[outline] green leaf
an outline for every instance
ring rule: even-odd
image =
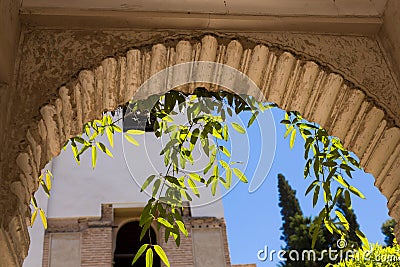
[[[231,123],[231,124],[234,129],[238,132],[242,134],[245,134],[246,132],[244,128],[239,124],[234,122]]]
[[[146,267],[152,267],[153,265],[153,252],[151,248],[147,250],[146,255]]]
[[[50,175],[47,171],[45,176],[46,178],[46,183],[47,187],[49,190],[50,191],[52,187],[51,175]]]
[[[131,129],[133,130],[129,130],[125,133],[132,135],[140,135],[145,134],[145,131],[141,130],[137,130]]]
[[[164,263],[167,267],[170,267],[170,264],[166,255],[163,249],[158,245],[153,245],[154,249],[160,258]]]
[[[190,142],[192,147],[194,147],[198,139],[200,132],[199,128],[195,128],[197,129],[194,129],[190,138]]]
[[[317,185],[314,191],[313,200],[313,207],[315,207],[316,203],[317,205],[320,189],[320,185]]]
[[[219,150],[223,152],[227,157],[231,157],[231,155],[229,151],[226,147],[222,146],[219,146]]]
[[[205,168],[203,173],[206,174],[211,168],[214,165],[216,157],[216,153],[214,150],[212,153],[208,164]]]
[[[134,258],[132,262],[132,265],[134,265],[134,264],[144,252],[148,246],[148,244],[143,244],[139,249],[137,253],[136,253]]]
[[[50,197],[50,192],[47,186],[43,180],[42,179],[40,183],[47,196]]]
[[[348,189],[354,194],[363,199],[365,199],[365,196],[356,188],[352,186],[348,186],[350,187]]]
[[[288,138],[287,137],[292,131],[293,129],[294,131],[294,126],[292,125],[289,127],[288,128],[284,135],[284,138]]]
[[[92,168],[94,169],[96,167],[97,157],[97,148],[96,146],[92,146]]]
[[[283,124],[291,124],[290,120],[284,119],[285,120],[281,120],[280,123]]]
[[[173,228],[173,226],[168,221],[163,218],[159,217],[158,219],[157,217],[157,221],[163,225],[168,228]]]
[[[351,208],[352,207],[350,194],[348,190],[345,190],[344,195],[345,199],[345,203],[348,208]]]
[[[188,178],[188,184],[189,186],[197,197],[200,197],[200,194],[198,189],[194,181],[190,178]]]
[[[364,247],[368,250],[369,248],[369,242],[365,235],[359,230],[356,230],[356,234],[362,242]]]
[[[290,138],[290,148],[292,149],[294,145],[295,140],[297,131],[295,130],[293,130]]]
[[[214,179],[212,183],[211,191],[213,196],[215,196],[217,187],[218,181],[217,179]]]
[[[36,208],[32,214],[31,218],[31,222],[29,223],[31,223],[31,227],[32,227],[34,223],[37,216],[38,209]]]
[[[343,214],[338,210],[335,210],[335,212],[338,217],[340,222],[342,222],[342,224],[348,232],[349,230],[349,224],[347,220]]]
[[[121,133],[122,131],[122,130],[119,126],[115,125],[112,125],[113,129],[117,132]]]
[[[205,181],[199,174],[195,173],[190,173],[188,174],[190,178],[199,182],[204,183]]]
[[[320,181],[316,180],[312,182],[307,189],[305,193],[305,195],[306,197],[309,193],[319,182]]]
[[[249,128],[253,123],[257,117],[259,113],[259,111],[257,111],[253,113],[248,123],[247,128]]]
[[[222,133],[225,141],[228,141],[229,135],[228,125],[226,123],[223,127]]]
[[[111,147],[114,147],[113,134],[113,133],[110,127],[107,127],[106,130],[107,137]]]
[[[247,183],[248,183],[248,181],[246,177],[242,171],[237,168],[233,168],[233,171],[234,173],[242,182]]]
[[[161,182],[161,181],[162,180],[158,179],[154,182],[153,186],[152,195],[153,199],[156,195],[159,189]]]
[[[222,140],[223,138],[223,137],[219,131],[217,130],[215,129],[217,128],[213,128],[212,133],[213,136],[217,138]]]
[[[36,199],[33,195],[31,198],[31,202],[34,208],[37,209],[38,207]]]
[[[40,208],[40,216],[45,230],[46,228],[47,230],[47,219],[45,214],[43,210],[43,209]]]
[[[132,136],[124,134],[125,139],[136,146],[139,146],[140,145]]]
[[[178,226],[181,232],[186,236],[188,236],[188,232],[183,222],[178,220],[177,219],[176,223]]]
[[[99,149],[100,149],[109,156],[112,157],[113,157],[112,153],[109,151],[107,147],[105,147],[105,145],[99,142],[96,143]]]
[[[349,188],[350,185],[345,181],[341,175],[336,175],[335,174],[334,179],[338,182],[343,186],[346,188]]]
[[[232,173],[231,169],[227,169],[226,172],[226,187],[229,188],[230,188],[232,181]]]
[[[144,182],[141,189],[140,188],[140,192],[143,192],[151,183],[156,176],[154,175],[149,175],[151,176],[147,177],[146,181],[144,181]]]

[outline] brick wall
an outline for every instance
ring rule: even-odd
[[[188,231],[188,237],[181,235],[181,244],[179,248],[176,246],[175,241],[171,238],[166,244],[165,242],[163,229],[162,228],[159,234],[159,240],[161,240],[161,245],[165,251],[168,256],[171,266],[176,267],[189,267],[194,266],[193,243],[192,234],[192,228],[215,229],[221,229],[224,247],[224,254],[226,262],[226,266],[229,267],[231,266],[230,261],[230,257],[227,237],[226,230],[226,225],[224,219],[220,219],[213,217],[195,217],[185,216],[184,219],[186,227]]]
[[[102,216],[100,219],[86,218],[72,219],[68,218],[62,219],[48,219],[48,229],[46,230],[43,247],[43,267],[49,267],[49,261],[51,241],[51,234],[60,233],[80,233],[80,250],[81,266],[88,267],[111,267],[113,258],[112,243],[112,222],[113,214],[111,205],[102,205]]]
[[[113,258],[113,223],[114,217],[111,205],[102,205],[102,215],[101,219],[83,218],[48,219],[48,228],[45,234],[43,253],[43,267],[49,267],[49,260],[51,241],[51,234],[58,233],[80,233],[80,250],[81,266],[88,267],[108,267],[112,266]],[[225,223],[224,219],[220,219],[212,217],[191,217],[189,213],[184,213],[183,216],[186,227],[188,231],[188,237],[181,235],[181,241],[179,249],[172,238],[166,244],[164,236],[165,232],[162,227],[158,233],[158,239],[160,244],[168,256],[171,266],[176,267],[190,267],[194,266],[194,253],[192,233],[192,229],[198,228],[203,230],[212,229],[220,229],[222,233],[223,245],[223,251],[227,267],[231,266]],[[251,267],[255,265],[242,265],[247,267]]]

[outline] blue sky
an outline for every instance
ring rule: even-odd
[[[297,138],[294,148],[290,150],[288,140],[283,138],[286,128],[278,122],[283,118],[284,112],[275,108],[272,113],[276,122],[276,149],[271,168],[262,184],[256,192],[249,193],[249,184],[239,183],[223,197],[223,201],[228,234],[228,238],[231,260],[233,264],[246,263],[255,263],[259,266],[276,266],[276,262],[262,262],[257,259],[257,252],[267,246],[269,250],[279,250],[284,244],[280,239],[281,233],[280,228],[282,223],[278,201],[277,178],[278,173],[282,173],[297,192],[297,196],[304,214],[308,216],[316,215],[319,210],[313,209],[311,195],[305,197],[304,193],[311,181],[303,179],[303,171],[305,162],[303,158],[303,138]],[[386,199],[373,184],[374,180],[373,176],[362,171],[357,171],[352,180],[352,185],[356,186],[366,196],[365,200],[353,197],[353,207],[362,230],[367,236],[370,242],[376,242],[383,243],[383,236],[380,229],[383,222],[389,218],[386,203]],[[241,142],[232,141],[232,149],[242,149],[250,145],[250,158],[243,166],[246,175],[251,178],[257,166],[261,144],[270,145],[270,159],[273,151],[270,141],[273,137],[273,130],[274,126],[272,118],[266,113],[260,118],[264,130],[260,131],[256,124],[248,129],[248,136]],[[261,166],[268,165],[268,159],[262,162]],[[249,115],[242,116],[245,123]],[[270,127],[265,128],[264,122]],[[250,140],[247,146],[246,139]],[[232,158],[236,155],[233,151]],[[264,177],[256,177],[259,179]]]

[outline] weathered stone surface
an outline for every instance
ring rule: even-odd
[[[46,128],[47,135],[46,142],[48,150],[48,152],[52,159],[52,157],[54,157],[60,153],[60,149],[61,149],[60,145],[59,134],[57,124],[54,118],[56,114],[56,109],[54,106],[50,105],[45,105],[47,106],[42,107],[40,111],[42,115]]]
[[[82,109],[84,110],[83,117],[83,121],[86,122],[94,119],[96,115],[94,112],[95,108],[95,83],[94,74],[92,71],[84,70],[79,73],[79,81],[81,85],[82,92]]]
[[[22,188],[36,189],[37,183],[28,184],[37,178],[37,170],[59,153],[62,141],[82,131],[82,125],[105,110],[112,110],[132,97],[142,83],[155,73],[178,62],[201,61],[225,62],[247,74],[260,86],[268,101],[273,101],[285,108],[300,109],[306,118],[314,120],[344,139],[345,145],[357,154],[376,176],[387,172],[390,178],[385,186],[394,184],[398,158],[382,156],[384,150],[398,151],[392,132],[385,132],[400,123],[400,92],[376,40],[370,37],[306,35],[281,33],[267,34],[224,34],[216,33],[212,36],[201,33],[185,33],[174,35],[168,32],[154,32],[150,33],[106,31],[94,33],[90,31],[34,30],[24,33],[24,40],[21,45],[20,66],[17,76],[19,85],[10,102],[15,107],[13,120],[8,119],[11,139],[6,148],[11,152],[1,172],[9,174],[0,186],[7,193],[13,181],[13,189],[16,193]],[[400,218],[397,197],[391,212]],[[207,69],[208,76],[215,77],[219,70]],[[144,87],[143,97],[156,92]],[[9,221],[16,216],[8,211]],[[14,162],[20,167],[15,170],[11,168]],[[197,85],[217,89],[201,83]],[[195,67],[190,74],[196,75]],[[195,87],[190,84],[188,92]],[[16,197],[9,201],[18,202]],[[393,167],[382,166],[390,163]],[[16,237],[12,240],[23,240]]]
[[[103,88],[103,109],[106,110],[110,111],[116,108],[118,92],[117,89],[117,63],[116,59],[112,58],[107,58],[102,62],[102,66],[104,71]]]
[[[66,87],[62,87],[59,89],[59,93],[62,104],[62,112],[61,112],[63,120],[65,138],[68,139],[73,136],[72,135],[71,133],[72,129],[72,125],[73,113],[71,101],[69,94],[69,89]]]
[[[295,61],[295,59],[293,55],[285,51],[279,58],[276,64],[273,75],[271,79],[271,83],[269,87],[269,91],[267,97],[268,100],[277,104],[280,105],[282,104],[282,100],[284,95],[287,83],[292,71]]]

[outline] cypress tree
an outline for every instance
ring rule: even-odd
[[[291,235],[296,234],[294,229],[290,226],[291,218],[297,215],[303,216],[303,214],[299,204],[299,202],[295,195],[296,191],[292,189],[285,177],[281,174],[278,174],[278,181],[279,203],[279,207],[281,208],[281,212],[283,224],[281,229],[283,232],[281,238],[287,245],[286,249],[290,248],[288,243]]]
[[[385,235],[385,239],[384,240],[386,244],[386,246],[393,246],[394,242],[394,228],[396,224],[395,220],[393,219],[389,219],[382,225],[381,230],[384,235]]]

